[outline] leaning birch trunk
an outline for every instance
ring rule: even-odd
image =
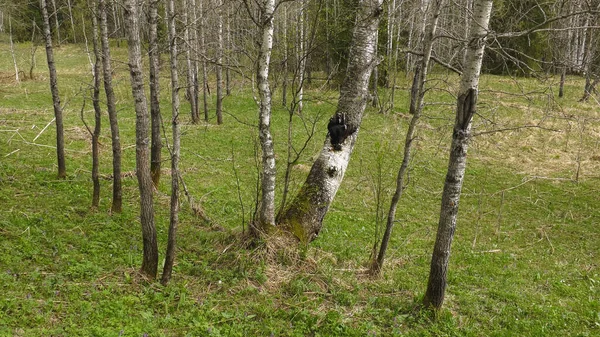
[[[332,121],[345,120],[334,126],[344,128],[347,138],[341,139],[339,144],[331,144],[331,133],[327,134],[321,153],[314,163],[304,184],[296,197],[284,213],[280,221],[283,227],[292,232],[301,242],[309,242],[316,238],[321,229],[323,219],[340,186],[356,141],[364,110],[367,102],[369,78],[373,68],[377,62],[375,58],[377,31],[381,13],[382,0],[360,0],[358,4],[356,23],[354,30],[346,76],[342,84],[336,113]]]
[[[111,210],[114,213],[120,213],[122,209],[121,166],[121,150],[119,130],[116,105],[116,100],[112,83],[112,69],[111,58],[108,35],[108,25],[106,4],[105,0],[98,0],[98,10],[100,17],[100,29],[102,50],[103,80],[108,114],[111,133],[113,177],[113,196]]]
[[[415,138],[415,132],[423,109],[425,89],[425,84],[428,72],[429,64],[433,48],[434,38],[437,28],[438,20],[442,7],[442,0],[432,0],[431,7],[427,12],[427,20],[423,45],[423,56],[415,74],[413,87],[416,87],[415,97],[411,99],[410,112],[412,116],[407,132],[405,140],[403,159],[397,176],[395,192],[393,196],[388,214],[385,231],[378,254],[371,266],[371,273],[375,274],[379,274],[383,265],[385,255],[395,220],[397,205],[401,197],[404,190],[406,172],[411,158],[412,143]]]
[[[259,125],[259,135],[262,152],[261,199],[259,214],[259,223],[251,226],[251,233],[255,238],[267,231],[275,225],[275,180],[276,176],[275,157],[272,135],[270,130],[271,110],[271,93],[268,76],[269,76],[269,66],[273,42],[273,37],[274,29],[273,18],[275,6],[275,0],[263,0],[261,7],[260,17],[258,21],[261,25],[260,30],[260,46],[258,58],[257,83],[260,100]]]
[[[223,123],[222,109],[223,95],[222,65],[223,47],[223,13],[222,15],[223,0],[217,0],[218,4],[217,25],[217,38],[218,42],[216,60],[216,92],[217,96],[216,101],[216,108],[217,124],[220,125]]]
[[[96,13],[92,11],[92,31],[93,49],[95,58],[93,68],[93,102],[95,122],[94,129],[92,136],[92,175],[93,187],[92,208],[96,209],[99,207],[100,193],[99,166],[99,141],[101,130],[101,123],[102,111],[100,105],[100,91],[101,79],[100,71],[102,60],[101,52],[99,47],[98,34],[98,23]]]
[[[174,263],[176,250],[176,236],[178,224],[179,200],[179,173],[178,169],[180,149],[180,131],[178,118],[180,105],[179,96],[179,84],[177,64],[177,44],[176,37],[174,0],[169,0],[167,5],[168,35],[170,55],[171,84],[172,90],[171,94],[172,104],[172,132],[173,142],[171,154],[171,177],[172,181],[171,190],[170,213],[170,222],[168,234],[168,241],[164,267],[161,279],[161,284],[166,285],[170,280]]]
[[[63,180],[66,176],[66,171],[65,158],[64,143],[63,118],[57,81],[57,74],[54,59],[52,39],[48,14],[47,4],[46,0],[41,0],[41,9],[43,21],[44,36],[46,44],[47,64],[48,64],[50,81],[50,88],[52,96],[56,127],[57,154],[58,172],[58,178]]]
[[[132,93],[135,101],[136,123],[136,173],[138,181],[140,194],[140,219],[142,228],[143,244],[143,260],[141,270],[144,274],[153,279],[156,277],[158,264],[158,252],[156,232],[154,222],[153,191],[150,168],[149,137],[148,133],[149,125],[147,102],[144,90],[141,61],[141,48],[139,34],[139,14],[136,0],[126,0],[124,4],[126,29],[128,38],[128,44],[129,64]]]
[[[151,135],[151,173],[154,186],[158,187],[161,175],[161,151],[162,145],[160,129],[161,123],[160,107],[159,98],[160,94],[159,85],[159,65],[160,53],[158,45],[157,29],[158,13],[158,4],[160,0],[149,0],[149,51],[150,93]]]
[[[456,115],[447,173],[442,196],[440,216],[435,244],[430,267],[430,271],[426,293],[423,300],[424,306],[440,309],[443,304],[447,282],[448,261],[449,261],[451,245],[455,231],[460,197],[466,166],[468,143],[470,139],[472,118],[476,111],[476,104],[478,93],[478,86],[488,27],[493,0],[480,0],[475,2],[469,40],[467,55],[458,93]]]

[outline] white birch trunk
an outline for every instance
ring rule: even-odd
[[[440,215],[436,240],[431,262],[430,271],[426,293],[423,301],[425,306],[439,309],[443,304],[447,282],[448,261],[449,261],[451,245],[455,231],[460,197],[466,166],[467,153],[470,137],[472,117],[475,113],[478,93],[478,86],[486,39],[491,12],[493,0],[479,0],[474,3],[473,17],[466,61],[458,92],[456,115],[447,173],[442,196]]]
[[[217,37],[218,43],[216,61],[216,81],[217,79],[216,88],[216,92],[217,96],[216,101],[216,106],[217,124],[222,124],[223,122],[222,110],[223,94],[222,66],[223,46],[223,13],[222,15],[223,0],[218,0],[217,31]]]
[[[261,7],[262,11],[258,22],[263,25],[260,28],[260,48],[258,58],[257,83],[260,100],[259,125],[259,135],[262,152],[261,199],[259,214],[259,225],[251,227],[251,232],[255,237],[267,231],[275,225],[275,181],[276,177],[275,156],[272,136],[270,128],[271,112],[271,92],[269,82],[269,66],[273,42],[273,37],[274,29],[273,18],[275,6],[275,0],[263,0]]]
[[[289,63],[288,62],[288,25],[287,4],[283,4],[283,33],[282,31],[283,39],[283,65],[282,70],[283,74],[282,85],[282,104],[285,108],[287,105],[287,97],[288,75],[289,70],[288,67]]]
[[[301,0],[299,3],[300,6],[298,20],[299,18],[298,37],[298,55],[299,59],[298,72],[298,85],[297,100],[298,114],[302,115],[303,106],[304,82],[306,67],[306,58],[307,56],[305,52],[305,30],[304,26],[305,1]]]
[[[309,242],[316,238],[321,229],[323,220],[332,202],[343,179],[357,136],[367,102],[369,78],[373,68],[377,62],[375,58],[378,25],[382,11],[382,0],[360,0],[358,4],[356,23],[353,34],[346,76],[342,84],[336,113],[337,117],[345,116],[346,127],[351,131],[347,138],[342,142],[340,151],[332,149],[329,133],[320,154],[313,165],[307,179],[296,197],[285,212],[281,220],[282,225],[299,239],[304,242]]]
[[[153,280],[156,276],[158,265],[158,251],[156,231],[154,221],[153,188],[150,169],[149,132],[149,116],[146,96],[144,90],[144,81],[142,73],[141,46],[139,35],[139,12],[136,0],[124,0],[126,30],[128,38],[128,45],[129,65],[132,93],[135,101],[136,123],[136,173],[138,181],[140,194],[140,219],[142,228],[143,246],[143,258],[141,271]]]

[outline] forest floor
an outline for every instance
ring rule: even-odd
[[[410,171],[410,181],[397,211],[397,221],[381,278],[372,278],[366,272],[372,248],[382,231],[382,215],[390,204],[409,118],[407,111],[409,76],[399,75],[394,109],[384,114],[369,106],[345,179],[327,216],[320,237],[308,246],[271,255],[262,247],[247,249],[242,235],[255,208],[256,182],[257,107],[252,97],[251,82],[234,75],[232,94],[224,99],[225,124],[217,127],[214,115],[214,94],[210,96],[210,122],[191,125],[187,105],[183,105],[181,165],[188,190],[212,221],[208,224],[195,216],[184,200],[173,279],[167,287],[139,278],[142,245],[135,174],[135,122],[124,47],[113,51],[123,154],[124,209],[121,214],[109,214],[111,190],[111,151],[108,121],[104,115],[101,142],[102,199],[99,211],[91,210],[91,142],[80,115],[84,95],[88,98],[83,114],[88,124],[94,122],[89,87],[92,78],[84,46],[67,45],[56,50],[60,92],[65,106],[65,129],[68,178],[57,180],[53,112],[43,47],[38,49],[33,77],[16,84],[9,47],[0,43],[0,336],[12,336],[429,336],[600,336],[600,110],[597,100],[579,104],[584,81],[581,77],[567,77],[564,98],[557,98],[558,78],[517,78],[483,75],[479,102],[451,258],[445,308],[435,316],[419,307],[426,285],[444,181],[454,108],[457,77],[438,70],[432,77]],[[337,94],[315,80],[308,89],[303,117],[309,128],[316,121],[316,133],[292,170],[292,194],[298,190],[323,142],[328,118],[334,113]],[[281,106],[280,85],[275,91],[272,123],[277,154],[279,197],[286,163],[288,112]],[[170,179],[168,159],[155,200],[161,260],[166,245]],[[163,118],[168,125],[170,113],[167,57],[163,54],[162,95]],[[30,44],[17,44],[17,58],[23,77],[30,72]],[[293,143],[299,148],[308,134],[298,115],[294,117]]]

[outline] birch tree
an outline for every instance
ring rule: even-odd
[[[179,93],[179,87],[177,53],[174,0],[169,0],[167,5],[168,34],[170,57],[171,91],[172,117],[171,121],[173,142],[171,154],[171,168],[172,172],[171,177],[172,178],[170,208],[170,223],[169,227],[167,248],[161,283],[165,286],[170,280],[174,263],[176,249],[176,234],[179,220],[178,216],[179,208],[179,171],[178,166],[179,162],[180,146],[179,110],[180,106]]]
[[[139,12],[136,0],[125,0],[124,5],[126,30],[128,39],[128,47],[129,65],[132,93],[135,101],[136,123],[136,172],[140,194],[140,217],[143,240],[143,258],[141,272],[153,279],[156,277],[158,264],[158,250],[156,233],[154,221],[153,191],[149,160],[150,156],[149,149],[149,137],[148,133],[149,123],[147,101],[144,91],[141,60],[141,45],[139,35]]]
[[[93,187],[92,208],[99,208],[100,192],[99,167],[99,139],[101,131],[101,117],[102,113],[100,105],[100,93],[101,79],[100,70],[102,61],[102,57],[99,45],[98,36],[98,23],[95,11],[92,11],[92,36],[94,56],[95,57],[93,69],[93,92],[92,101],[94,109],[94,129],[92,133],[92,175]]]
[[[8,17],[9,25],[9,39],[11,56],[12,58],[15,71],[15,82],[20,83],[19,71],[15,53],[13,40],[12,27],[12,21],[10,13]]]
[[[113,192],[111,210],[114,213],[120,213],[122,210],[122,194],[121,171],[121,150],[119,130],[116,105],[116,100],[112,83],[112,66],[109,42],[108,36],[109,36],[108,30],[106,0],[98,0],[98,11],[100,18],[100,30],[102,50],[103,82],[105,93],[111,133],[113,177]]]
[[[150,104],[151,126],[151,172],[153,184],[158,187],[161,175],[161,155],[162,143],[160,129],[161,123],[160,106],[159,95],[160,97],[159,76],[160,50],[159,50],[157,29],[158,17],[158,4],[160,0],[149,0],[148,16],[149,30],[149,45],[148,49],[149,59],[150,85]]]
[[[203,103],[203,109],[205,122],[208,123],[209,119],[208,98],[208,74],[206,57],[202,57],[201,65],[202,69]],[[199,0],[199,10],[200,14],[199,23],[199,51],[202,55],[206,55],[205,40],[205,17],[203,7],[204,0]]]
[[[190,102],[191,114],[191,119],[193,124],[197,124],[199,121],[195,89],[195,76],[193,63],[192,58],[192,53],[195,43],[191,37],[194,35],[190,33],[190,27],[192,24],[189,19],[188,11],[190,10],[187,0],[183,0],[182,10],[183,28],[183,41],[185,41],[186,68],[187,76],[187,84],[186,88],[188,101]]]
[[[217,38],[218,44],[216,54],[216,96],[216,108],[217,124],[223,124],[223,113],[222,109],[223,97],[223,80],[222,76],[223,48],[223,13],[222,9],[223,5],[223,0],[217,0]]]
[[[261,189],[261,196],[258,223],[251,226],[251,233],[254,237],[258,237],[262,234],[275,226],[275,180],[276,176],[275,157],[273,142],[270,126],[271,118],[271,104],[272,100],[269,79],[269,67],[273,43],[275,0],[262,0],[259,5],[259,17],[255,21],[259,26],[258,44],[259,46],[257,73],[257,81],[259,96],[259,135],[262,154]],[[249,8],[247,12],[252,12]]]
[[[46,48],[47,62],[49,70],[50,86],[52,97],[56,128],[56,142],[58,170],[58,178],[63,180],[66,176],[66,170],[64,144],[63,116],[58,87],[57,73],[54,58],[53,47],[48,12],[48,8],[46,0],[41,0],[40,6],[43,22],[43,31],[45,40]]]
[[[283,227],[291,232],[302,242],[309,242],[316,238],[322,226],[322,222],[334,198],[341,183],[357,138],[359,129],[367,102],[369,81],[372,70],[377,63],[376,57],[377,31],[382,11],[382,0],[359,0],[346,75],[342,83],[336,112],[328,127],[329,132],[319,156],[312,166],[308,176],[298,194],[285,211],[280,221]]]
[[[471,127],[472,119],[475,113],[478,94],[478,86],[493,0],[477,0],[474,4],[472,21],[470,31],[466,61],[459,85],[455,123],[453,131],[448,167],[441,202],[441,208],[436,239],[431,261],[429,278],[423,302],[425,306],[440,309],[443,304],[447,282],[448,263],[450,255],[451,244],[455,233],[460,196],[465,173],[468,145],[471,135]]]
[[[54,17],[55,29],[57,36],[57,38],[56,43],[58,47],[60,47],[62,40],[61,41],[60,31],[60,27],[58,17],[58,10],[56,4],[56,0],[50,0],[53,8],[52,16]]]
[[[403,158],[396,180],[396,189],[393,195],[387,218],[386,227],[378,253],[371,266],[371,271],[374,275],[380,273],[384,261],[385,255],[395,220],[397,205],[401,197],[404,190],[405,178],[411,157],[412,145],[415,138],[415,134],[424,105],[425,85],[436,32],[441,9],[442,9],[442,0],[432,0],[429,4],[430,8],[426,11],[426,23],[422,54],[420,64],[417,65],[413,82],[413,86],[414,90],[411,94],[411,98],[409,111],[412,115],[405,139]]]

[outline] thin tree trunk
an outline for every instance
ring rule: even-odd
[[[373,88],[371,96],[371,99],[372,107],[376,108],[378,105],[378,75],[379,77],[378,71],[378,67],[374,67],[373,69],[372,78],[372,82]]]
[[[37,50],[37,44],[35,40],[35,34],[37,27],[35,20],[32,20],[32,29],[31,46],[31,50],[30,54],[31,56],[31,60],[29,72],[29,79],[33,80],[34,79],[34,75],[33,75],[35,67],[36,67],[36,61],[35,54]]]
[[[199,49],[200,51],[198,40],[198,21],[196,5],[197,5],[196,0],[191,0],[192,22],[191,38],[192,42],[191,46],[193,49],[192,65],[193,81],[193,99],[195,106],[193,112],[195,115],[195,119],[199,121],[200,120],[199,111],[199,84],[198,75],[199,69],[198,65]]]
[[[149,0],[149,53],[150,83],[150,97],[151,131],[152,138],[151,143],[151,173],[154,186],[158,187],[161,175],[161,155],[162,143],[160,129],[161,124],[160,103],[159,73],[160,53],[157,38],[158,4],[160,0]]]
[[[356,23],[353,33],[347,72],[341,87],[336,114],[330,121],[332,131],[343,130],[343,137],[337,139],[336,144],[331,144],[331,133],[327,134],[323,147],[299,193],[285,212],[281,220],[281,224],[303,242],[309,242],[316,238],[322,227],[322,221],[341,183],[349,161],[355,143],[365,107],[367,103],[369,78],[375,63],[377,31],[381,13],[382,0],[360,0],[358,3]]]
[[[63,180],[66,176],[66,170],[64,144],[63,118],[57,81],[57,76],[54,58],[51,32],[50,31],[50,27],[47,4],[46,0],[41,0],[41,12],[44,25],[44,34],[46,45],[47,62],[49,70],[50,84],[50,88],[52,96],[56,127],[57,154],[58,172],[58,178]]]
[[[183,17],[184,35],[183,39],[185,42],[185,46],[187,81],[186,91],[187,93],[187,97],[190,103],[191,113],[191,119],[193,124],[197,124],[199,121],[198,111],[197,107],[197,103],[195,100],[196,95],[194,92],[194,70],[192,64],[192,47],[194,46],[194,42],[190,38],[189,25],[190,27],[188,12],[190,9],[188,6],[187,0],[183,0],[182,8],[183,6]]]
[[[300,12],[298,16],[299,21],[298,34],[298,56],[299,60],[298,71],[298,81],[297,98],[297,102],[298,114],[302,115],[303,108],[303,104],[304,84],[306,68],[306,58],[307,56],[305,52],[305,16],[305,8],[304,8],[306,4],[304,0],[299,1],[300,8]]]
[[[57,9],[55,0],[51,0],[51,3],[53,7],[53,14],[55,21],[55,28],[57,36],[57,40],[56,43],[57,47],[60,47],[61,43],[60,29],[58,17],[58,11]]]
[[[92,208],[96,209],[99,207],[100,195],[99,164],[99,139],[101,132],[101,117],[102,113],[100,105],[100,95],[101,77],[100,72],[101,68],[102,58],[98,40],[98,23],[96,13],[92,10],[92,20],[93,48],[95,57],[93,71],[94,82],[93,87],[93,96],[92,100],[94,109],[94,115],[95,119],[94,130],[92,134],[92,179],[93,185]]]
[[[230,14],[230,7],[228,4],[226,12],[227,13],[226,24],[226,36],[225,47],[227,63],[228,64],[225,68],[226,96],[231,96],[231,75],[230,68],[229,64],[231,64],[230,60],[231,56],[231,30],[230,23],[231,19]]]
[[[385,74],[384,72],[385,80],[385,87],[389,88],[392,81],[391,78],[396,69],[392,69],[392,67],[395,64],[393,58],[393,40],[395,28],[395,20],[396,0],[388,0],[387,27],[387,34],[386,53]],[[390,98],[393,100],[393,97]]]
[[[493,0],[479,0],[474,3],[473,15],[466,61],[459,87],[455,123],[446,178],[442,195],[440,216],[434,251],[433,251],[427,288],[423,301],[424,306],[440,309],[444,300],[447,283],[447,274],[451,245],[455,231],[460,197],[466,166],[468,143],[470,139],[472,118],[475,113],[478,93],[478,86],[485,45],[485,39],[487,35]]]
[[[69,0],[67,0],[69,14],[71,25],[73,37],[73,42],[76,43],[77,43],[77,41],[75,31],[75,26],[73,17],[71,1]]]
[[[259,216],[259,224],[251,226],[251,233],[255,237],[275,226],[275,180],[276,176],[275,159],[273,141],[270,129],[271,111],[271,92],[269,82],[269,66],[273,42],[273,35],[274,29],[273,18],[275,6],[275,0],[263,0],[261,6],[261,14],[258,22],[262,24],[260,28],[260,46],[258,60],[257,81],[260,100],[259,125],[259,135],[262,152],[261,197]]]
[[[288,25],[287,4],[283,4],[283,53],[284,53],[282,69],[283,74],[282,85],[282,104],[285,108],[287,105],[287,93],[289,65],[288,60]]]
[[[136,121],[136,172],[138,180],[140,195],[140,216],[143,240],[143,259],[141,271],[152,279],[156,278],[158,263],[158,248],[154,219],[153,193],[149,159],[149,137],[148,133],[149,123],[147,101],[144,90],[141,61],[141,48],[139,34],[139,11],[135,0],[125,0],[124,4],[126,29],[128,37],[128,44],[129,64],[132,92],[135,101]]]
[[[111,8],[112,12],[114,29],[113,32],[113,37],[117,37],[117,46],[120,47],[120,39],[122,38],[121,25],[119,20],[120,16],[117,13],[117,4],[116,0],[111,0]]]
[[[180,133],[178,117],[180,104],[179,97],[179,84],[177,64],[177,50],[175,18],[174,0],[169,0],[167,6],[168,33],[170,56],[171,82],[172,90],[171,98],[172,100],[172,130],[173,144],[171,156],[172,183],[171,190],[170,213],[170,223],[169,227],[167,249],[165,259],[165,263],[162,275],[161,282],[164,286],[168,283],[171,277],[176,251],[176,235],[178,224],[179,198],[179,173],[178,169],[180,146]]]
[[[202,75],[203,97],[203,103],[204,119],[207,124],[209,120],[208,97],[208,74],[206,58],[205,37],[205,26],[204,19],[203,4],[204,0],[199,0],[199,10],[201,14],[200,23],[200,51],[202,54]]]
[[[561,70],[561,74],[559,88],[559,93],[558,97],[561,98],[564,96],[564,86],[566,74],[566,66],[563,66]]]
[[[113,161],[112,159],[113,173],[113,196],[111,208],[111,212],[119,214],[122,210],[122,195],[121,172],[121,150],[118,121],[117,117],[116,100],[112,83],[112,71],[111,58],[108,35],[107,16],[107,12],[105,0],[98,0],[98,10],[100,17],[101,42],[102,48],[103,81],[105,93],[111,133],[112,151]]]
[[[383,266],[385,255],[388,245],[395,220],[397,205],[404,191],[405,177],[411,157],[412,145],[415,138],[415,132],[422,113],[424,103],[425,85],[436,32],[439,18],[442,7],[442,0],[432,0],[431,4],[432,6],[427,12],[428,21],[423,42],[423,55],[416,71],[413,85],[413,89],[415,89],[414,96],[411,100],[410,110],[412,117],[406,134],[403,159],[397,176],[396,187],[388,213],[386,227],[379,251],[376,258],[371,265],[371,272],[374,274],[379,274]]]
[[[8,18],[9,24],[9,32],[10,50],[14,66],[15,72],[15,79],[17,83],[20,83],[19,72],[19,71],[15,54],[13,41],[12,36],[12,23],[11,16],[10,13]]]
[[[220,125],[223,123],[222,109],[223,97],[223,84],[222,73],[223,39],[223,17],[222,10],[223,0],[217,0],[219,10],[217,17],[217,37],[218,41],[216,61],[216,91],[217,95],[216,102],[216,108],[217,124]]]

